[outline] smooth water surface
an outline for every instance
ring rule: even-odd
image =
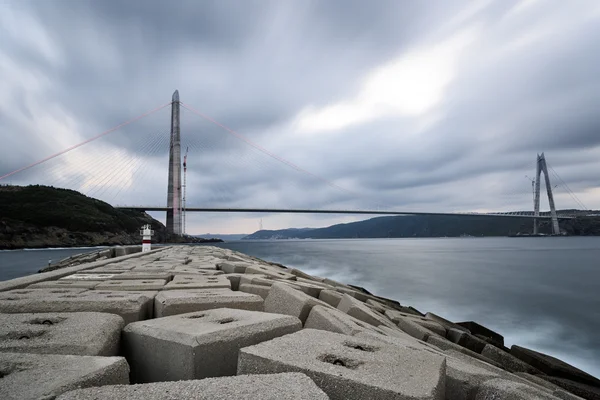
[[[225,243],[220,246],[300,269],[309,273],[364,287],[375,294],[395,299],[406,305],[412,305],[423,312],[431,311],[455,321],[474,320],[503,334],[507,345],[518,344],[552,354],[600,377],[600,286],[600,237],[549,237],[545,238],[449,238],[264,241],[244,241]],[[20,272],[24,275],[35,272],[46,264],[48,257],[56,259],[87,250],[68,249],[0,252],[0,280],[10,279]]]
[[[36,249],[14,250],[4,250],[0,251],[0,281],[7,280],[36,273],[41,269],[47,267],[49,262],[54,263],[73,255],[90,252],[103,247],[79,247],[77,248]]]

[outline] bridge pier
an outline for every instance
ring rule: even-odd
[[[182,226],[181,211],[182,200],[181,193],[181,155],[180,132],[180,106],[178,89],[173,93],[172,102],[171,129],[169,157],[168,190],[167,207],[166,226],[167,232],[179,235],[182,233],[181,226]]]
[[[534,225],[533,234],[539,234],[538,224],[540,203],[540,187],[541,182],[540,180],[542,171],[544,173],[546,189],[550,208],[552,224],[552,233],[556,235],[560,234],[560,230],[551,185],[546,162],[544,153],[537,155],[536,172],[535,188],[534,211]]]

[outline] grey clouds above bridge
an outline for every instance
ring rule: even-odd
[[[243,164],[242,154],[251,162],[262,159],[219,129],[188,113],[182,116],[182,139],[193,145],[188,176],[190,205],[224,207],[372,207],[440,211],[515,210],[531,208],[530,186],[524,175],[534,175],[535,154],[544,150],[549,162],[590,208],[599,205],[600,123],[597,113],[600,97],[598,42],[600,38],[600,6],[594,1],[483,1],[474,6],[462,1],[413,2],[389,1],[179,1],[176,8],[164,1],[58,1],[49,2],[5,1],[0,6],[0,73],[3,78],[0,100],[0,174],[23,166],[85,139],[167,101],[174,89],[180,89],[182,101],[222,122],[284,158],[365,196],[362,200],[348,200],[345,194],[267,161],[256,167]],[[168,109],[104,139],[104,146],[116,146],[141,155],[135,132],[168,132]],[[158,158],[150,162],[141,200],[122,191],[120,203],[162,205],[166,199],[166,180],[150,177],[167,169]],[[257,222],[237,216],[194,217],[187,224],[200,231],[255,231]],[[324,225],[341,219],[321,216],[271,216],[264,220],[265,228]],[[558,208],[576,207],[563,190],[556,193]],[[28,178],[45,171],[33,169]]]

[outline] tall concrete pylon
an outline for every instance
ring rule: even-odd
[[[551,213],[552,225],[552,233],[558,235],[560,232],[551,185],[546,162],[544,153],[537,155],[536,172],[535,188],[534,211],[535,217],[539,217],[540,199],[540,188],[541,180],[540,182],[541,173],[544,173],[546,189]],[[538,218],[534,218],[534,234],[538,234]]]
[[[182,233],[181,228],[182,227],[181,212],[182,199],[181,194],[181,155],[180,132],[180,103],[178,90],[176,90],[172,97],[171,131],[169,157],[168,189],[166,227],[167,232],[179,235]]]

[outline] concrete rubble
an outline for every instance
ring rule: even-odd
[[[175,399],[181,398],[200,399],[441,399],[454,400],[493,399],[600,399],[600,380],[554,357],[518,346],[505,347],[503,335],[473,321],[453,322],[431,312],[425,313],[395,300],[379,297],[358,286],[353,286],[222,248],[206,246],[170,246],[139,254],[123,248],[110,250],[111,258],[92,258],[89,262],[0,283],[0,399]]]

